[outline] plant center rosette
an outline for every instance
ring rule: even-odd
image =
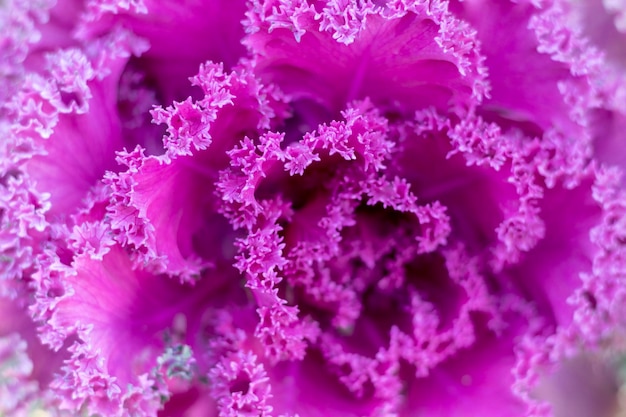
[[[576,34],[567,31],[563,2],[528,3],[371,1],[252,1],[227,10],[222,2],[192,2],[186,7],[168,2],[61,3],[36,25],[41,30],[71,26],[71,36],[28,50],[28,58],[4,85],[16,96],[1,103],[11,117],[0,119],[0,130],[10,137],[3,146],[1,193],[3,276],[1,295],[27,310],[31,320],[0,328],[3,340],[16,344],[15,331],[30,341],[35,333],[64,363],[40,382],[49,408],[101,416],[402,416],[548,416],[564,408],[554,389],[581,352],[603,352],[624,326],[623,249],[624,200],[620,168],[601,165],[624,155],[609,155],[597,123],[604,117],[623,117],[598,85],[598,66],[581,64]],[[76,28],[58,16],[64,8],[79,16]],[[219,35],[226,41],[220,45],[206,40]],[[211,15],[210,25],[194,16]],[[498,37],[506,25],[510,37]]]

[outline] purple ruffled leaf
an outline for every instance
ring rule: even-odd
[[[371,2],[352,3],[332,1],[310,5],[303,1],[255,1],[247,14],[246,29],[248,35],[244,41],[256,58],[256,73],[264,80],[276,84],[295,100],[313,100],[333,112],[341,111],[351,101],[368,97],[376,104],[386,110],[404,111],[433,105],[442,108],[466,102],[473,103],[481,100],[488,88],[474,33],[470,27],[453,17],[443,2],[436,2],[431,5],[400,1],[378,6]]]

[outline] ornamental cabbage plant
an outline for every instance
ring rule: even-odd
[[[617,0],[1,0],[0,13],[0,416],[201,417],[421,417],[617,417],[626,404],[626,5]]]

